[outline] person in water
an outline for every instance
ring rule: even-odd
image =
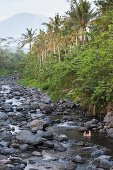
[[[84,131],[83,136],[91,136],[91,132],[90,130],[88,135],[86,131]]]
[[[86,130],[85,132],[84,130],[83,136],[87,136]]]
[[[91,132],[90,130],[88,136],[91,136]]]

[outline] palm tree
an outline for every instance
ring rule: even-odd
[[[50,18],[50,22],[48,23],[42,23],[42,24],[47,26],[47,34],[50,38],[51,36],[51,42],[52,40],[54,55],[56,53],[56,49],[57,35],[60,29],[61,23],[61,18],[58,13],[57,13],[54,18],[54,19],[50,17],[49,20]]]
[[[94,2],[97,7],[99,7],[99,13],[102,14],[103,14],[111,9],[113,9],[113,0],[98,0],[94,1]]]
[[[22,39],[21,44],[21,48],[22,48],[27,44],[29,44],[29,48],[31,52],[31,46],[34,39],[34,35],[35,35],[37,30],[33,31],[31,27],[31,29],[26,28],[27,32],[26,34],[22,34],[23,41]]]
[[[84,44],[84,31],[86,31],[86,28],[91,20],[95,15],[95,13],[94,13],[92,8],[91,10],[91,3],[90,3],[86,0],[79,0],[79,2],[75,1],[77,0],[72,0],[71,7],[70,17],[71,17],[73,21],[75,17],[75,23],[77,24],[73,25],[76,27],[77,25],[81,27],[82,39],[82,44]]]

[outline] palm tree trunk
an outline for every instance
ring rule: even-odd
[[[78,45],[78,30],[76,33],[76,48]]]
[[[30,46],[29,47],[31,53],[31,41],[30,43]]]
[[[55,44],[54,42],[54,55],[56,53],[56,49]]]
[[[44,50],[42,48],[42,64],[44,61]]]
[[[46,49],[45,47],[45,49],[45,60],[47,56]]]
[[[61,62],[61,58],[60,51],[60,46],[58,44],[58,50],[59,58],[59,62]]]
[[[67,53],[67,47],[66,49],[67,45],[66,47],[66,42],[64,42],[65,44],[64,45],[65,57]]]
[[[82,45],[84,45],[84,32],[82,28]]]

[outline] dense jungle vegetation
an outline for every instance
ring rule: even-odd
[[[21,42],[21,47],[29,43],[29,53],[25,55],[22,53],[18,53],[13,54],[9,52],[7,56],[7,50],[0,50],[0,69],[10,70],[20,72],[21,78],[18,82],[24,85],[34,86],[48,92],[51,98],[55,101],[64,98],[69,98],[74,100],[80,103],[84,108],[89,110],[92,114],[106,114],[106,108],[109,103],[113,102],[113,0],[99,0],[95,1],[95,11],[93,8],[93,4],[86,0],[73,0],[66,3],[70,3],[70,10],[66,12],[66,16],[62,17],[57,13],[54,18],[50,18],[49,23],[41,23],[47,26],[47,31],[41,30],[37,36],[36,32],[31,29],[27,29],[25,34],[22,34],[23,38]]]

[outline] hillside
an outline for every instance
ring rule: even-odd
[[[44,28],[45,27],[41,25],[42,22],[46,22],[49,20],[46,17],[38,15],[27,13],[20,13],[0,22],[0,37],[4,38],[5,37],[13,37],[17,38],[21,36],[22,33],[25,33],[26,29],[27,28],[31,28],[39,30],[40,28]]]

